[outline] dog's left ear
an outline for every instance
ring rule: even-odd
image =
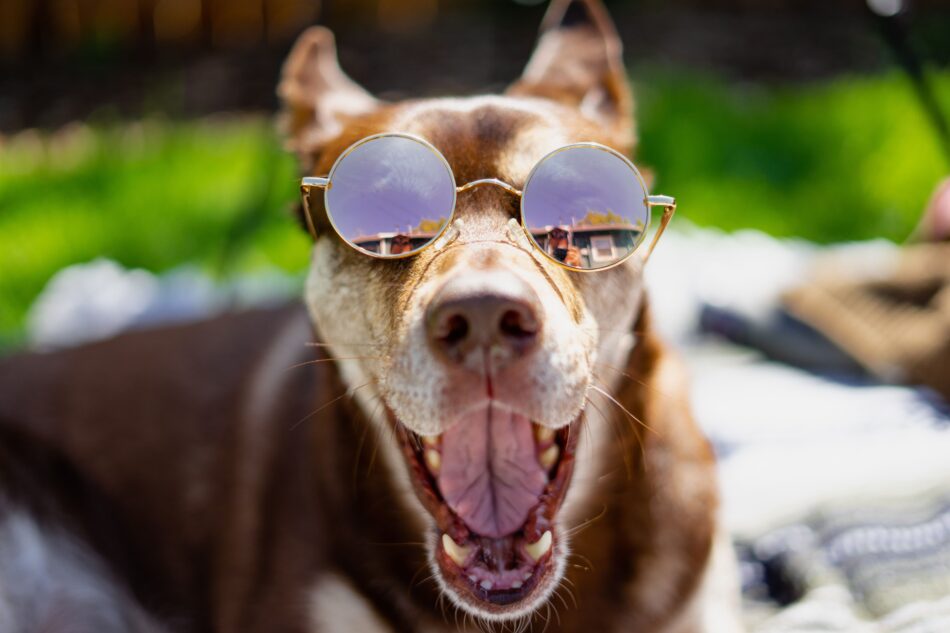
[[[611,18],[599,0],[553,0],[542,23],[540,40],[521,78],[508,89],[507,94],[545,97],[577,108],[587,117],[607,127],[624,149],[631,149],[634,139],[633,110],[632,96],[622,58],[622,45]]]
[[[284,65],[277,91],[283,105],[281,125],[286,136],[288,148],[297,153],[304,171],[309,169],[315,156],[327,142],[341,133],[346,118],[371,112],[380,104],[374,97],[345,74],[339,65],[334,37],[331,31],[322,26],[314,26],[303,32],[294,45]]]

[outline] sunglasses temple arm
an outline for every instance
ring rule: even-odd
[[[310,204],[310,193],[313,188],[327,189],[329,185],[329,178],[319,177],[305,177],[301,179],[300,189],[304,211],[304,216],[308,231],[315,241],[317,236],[311,213]]]
[[[651,242],[643,258],[644,265],[648,261],[653,251],[672,218],[676,209],[676,204],[673,198],[666,196],[650,196],[647,203],[651,206],[663,206],[664,210],[660,225]]]

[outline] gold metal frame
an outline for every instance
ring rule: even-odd
[[[647,211],[646,230],[652,222],[652,207],[664,207],[664,212],[660,224],[643,257],[644,265],[648,260],[657,243],[667,227],[676,209],[675,199],[668,196],[650,195],[645,182],[637,168],[627,157],[613,149],[598,143],[588,142],[569,144],[549,152],[536,163],[527,176],[524,189],[520,190],[508,183],[496,178],[479,179],[458,186],[450,165],[441,152],[426,140],[414,135],[403,133],[382,133],[369,136],[351,145],[337,158],[326,177],[305,177],[301,179],[300,187],[307,227],[313,238],[318,238],[311,214],[310,197],[312,189],[319,188],[324,190],[324,204],[328,221],[339,237],[348,245],[361,253],[378,259],[393,260],[414,256],[438,242],[451,225],[457,202],[458,194],[480,186],[497,186],[520,198],[520,225],[530,242],[547,258],[561,267],[573,272],[596,272],[606,270],[622,264],[638,251],[646,236],[647,230],[643,231],[630,251],[617,261],[597,268],[578,268],[566,265],[549,254],[539,245],[527,227],[524,205],[525,195],[532,177],[540,166],[549,158],[563,151],[580,147],[593,148],[607,152],[623,161],[633,173],[639,183],[644,194],[644,201]],[[419,248],[410,252],[396,255],[384,255],[364,249],[346,239],[334,222],[329,203],[329,195],[334,174],[343,159],[358,147],[366,143],[384,137],[401,137],[420,143],[436,155],[445,167],[453,186],[453,202],[447,219],[438,233],[428,242]]]
[[[324,189],[324,202],[327,218],[335,232],[348,245],[361,253],[378,259],[389,260],[401,259],[416,255],[436,242],[445,232],[451,223],[457,201],[457,196],[459,189],[455,184],[455,178],[450,165],[441,152],[424,139],[414,135],[402,133],[381,133],[366,137],[354,143],[345,149],[333,164],[328,175],[324,178],[317,177],[303,178],[301,182],[301,191],[304,201],[306,220],[311,235],[316,239],[316,231],[310,214],[309,197],[311,188],[315,187]],[[374,140],[386,137],[405,138],[421,144],[436,155],[441,161],[445,168],[453,187],[453,199],[451,207],[448,211],[447,219],[437,234],[428,242],[418,249],[406,253],[394,255],[384,255],[367,250],[347,240],[334,222],[329,202],[329,193],[332,186],[333,175],[343,160],[358,147]]]

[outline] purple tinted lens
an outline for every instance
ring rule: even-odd
[[[635,172],[625,160],[605,149],[589,146],[575,146],[551,154],[538,165],[526,185],[523,197],[524,220],[529,232],[539,248],[555,259],[573,268],[590,270],[612,265],[629,255],[638,245],[649,222],[649,208],[646,203],[646,192]]]
[[[347,241],[365,251],[383,256],[395,256],[414,252],[432,241],[439,233],[452,213],[455,197],[455,184],[451,171],[440,155],[419,140],[401,136],[384,136],[366,141],[351,149],[336,165],[330,176],[330,186],[326,194],[327,210],[336,229]]]

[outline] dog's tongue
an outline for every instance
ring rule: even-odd
[[[537,504],[540,494],[547,482],[547,476],[537,460],[531,423],[529,419],[493,405],[488,406],[466,415],[443,434],[441,467],[438,484],[444,500],[472,531],[483,536],[501,537],[513,533],[524,524],[530,509]]]

